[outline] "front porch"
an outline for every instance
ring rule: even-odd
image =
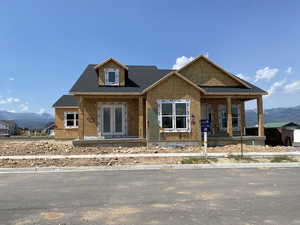
[[[95,96],[81,96],[79,108],[79,139],[73,142],[75,146],[110,146],[114,147],[123,146],[145,146],[147,143],[156,145],[159,144],[173,147],[191,145],[202,146],[203,134],[200,129],[200,119],[206,119],[211,121],[211,130],[208,134],[208,146],[220,146],[232,144],[237,144],[241,142],[241,135],[244,144],[255,145],[264,145],[265,138],[263,125],[264,123],[262,100],[262,96],[201,96],[198,101],[194,100],[191,103],[190,117],[191,123],[191,132],[167,133],[160,126],[158,122],[158,117],[156,99],[154,104],[150,106],[148,96],[109,96],[100,98]],[[257,100],[258,136],[246,136],[245,129],[245,102],[254,99]],[[117,111],[121,119],[106,123],[112,117],[117,117]],[[103,115],[108,112],[112,114]],[[114,133],[115,129],[120,131]],[[113,129],[108,131],[105,129]]]

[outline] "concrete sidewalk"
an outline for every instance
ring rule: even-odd
[[[140,153],[136,154],[99,154],[77,155],[24,155],[4,156],[0,156],[0,160],[7,159],[17,160],[28,159],[95,159],[99,159],[104,158],[102,159],[117,158],[135,158],[158,157],[200,157],[204,156],[204,153]],[[268,157],[283,156],[296,157],[300,157],[300,152],[249,152],[244,154],[244,156],[247,157],[259,158],[263,157],[267,158]],[[232,155],[237,156],[241,153],[209,153],[206,155],[210,158],[223,158]]]
[[[66,172],[79,172],[102,171],[107,171],[146,170],[156,170],[179,169],[226,169],[249,168],[300,168],[300,162],[293,163],[223,163],[201,164],[171,164],[149,165],[128,165],[106,166],[91,166],[69,167],[43,167],[21,168],[0,168],[0,174],[13,173],[48,173],[59,172],[57,173]]]

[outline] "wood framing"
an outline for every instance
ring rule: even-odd
[[[240,106],[240,131],[241,135],[245,135],[245,126],[246,128],[245,123],[245,102],[243,101],[241,101]]]
[[[258,123],[258,136],[264,136],[264,118],[263,107],[263,103],[262,96],[258,96],[260,97],[257,97],[257,111],[258,121],[257,119]]]
[[[80,96],[79,103],[79,139],[82,140],[84,139],[84,98]]]
[[[139,110],[138,108],[139,114],[139,136],[140,138],[144,138],[144,107],[143,100],[144,102],[143,96],[140,96],[139,99]]]
[[[232,121],[232,104],[231,99],[232,98],[228,97],[226,99],[227,106],[226,104],[227,116],[227,132],[228,136],[233,136]]]

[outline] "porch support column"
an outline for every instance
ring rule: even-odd
[[[144,138],[144,117],[143,102],[143,96],[139,96],[139,103],[138,112],[139,116],[138,114],[139,122],[139,138]]]
[[[245,135],[245,102],[242,100],[240,104],[240,127],[241,135]]]
[[[232,125],[232,107],[231,98],[229,97],[226,98],[227,106],[227,133],[229,136],[233,136]]]
[[[84,139],[84,103],[83,105],[84,100],[82,96],[80,96],[79,103],[79,128],[78,126],[79,130],[78,128],[79,132],[79,139],[82,140]]]
[[[258,124],[258,136],[264,136],[264,118],[263,107],[263,103],[262,96],[258,96],[256,100],[257,100],[257,116],[258,120],[257,118]]]

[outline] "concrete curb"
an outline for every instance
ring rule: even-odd
[[[12,159],[16,160],[29,159],[88,159],[101,158],[105,159],[114,158],[135,158],[158,157],[200,157],[205,155],[202,153],[148,153],[126,154],[119,154],[99,154],[77,155],[26,155],[4,156],[0,156],[0,160],[3,159]],[[300,152],[249,152],[244,154],[244,156],[249,157],[257,158],[258,157],[270,157],[281,156],[300,157]],[[209,153],[206,155],[210,158],[222,158],[227,157],[230,155],[240,155],[240,153]]]
[[[44,167],[38,168],[40,167],[32,168],[0,168],[0,174],[17,173],[48,173],[71,172],[82,172],[105,171],[131,171],[136,170],[134,171],[145,170],[155,170],[178,169],[231,169],[254,168],[300,168],[300,163],[296,162],[297,163],[227,163],[205,164],[172,164],[150,165],[131,165],[109,166],[93,166],[71,167]]]

